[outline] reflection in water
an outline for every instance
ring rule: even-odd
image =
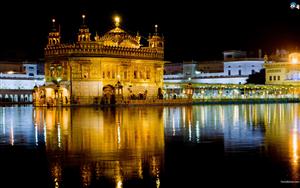
[[[31,145],[35,142],[34,138],[34,127],[32,121],[33,121],[31,108],[25,107],[13,108],[15,107],[1,107],[0,110],[0,114],[2,121],[0,121],[0,129],[2,130],[0,133],[0,140],[1,145],[8,145],[13,146],[17,144],[18,145],[20,144]]]
[[[34,112],[35,116],[35,121],[39,129],[39,134],[44,135],[46,149],[52,165],[51,172],[55,186],[58,187],[63,182],[62,177],[63,170],[78,164],[81,178],[80,180],[82,187],[89,187],[93,181],[97,183],[104,178],[108,179],[115,182],[115,187],[123,187],[125,179],[142,179],[146,176],[152,177],[155,184],[159,185],[160,171],[162,167],[164,147],[164,135],[162,113],[162,108],[157,108],[132,108],[108,109],[100,110],[92,108],[77,108],[73,109],[65,108],[56,108],[50,109],[40,108],[36,108]]]
[[[181,136],[186,141],[190,141],[196,143],[206,143],[209,141],[223,140],[225,155],[229,155],[242,152],[250,152],[259,151],[262,155],[266,155],[271,158],[277,158],[290,164],[292,168],[286,168],[287,172],[281,174],[291,174],[291,177],[282,177],[283,179],[294,180],[300,180],[299,173],[299,151],[298,147],[299,141],[299,128],[300,104],[258,104],[256,105],[207,105],[179,107],[169,107],[164,109],[164,122],[166,139],[171,139],[175,136]]]
[[[135,187],[167,187],[169,183],[181,178],[185,182],[192,180],[188,171],[181,171],[188,164],[199,167],[198,172],[202,169],[209,171],[211,167],[200,166],[207,163],[212,164],[217,163],[218,169],[225,175],[228,169],[218,162],[223,158],[232,165],[243,166],[239,168],[231,168],[241,170],[236,174],[243,174],[263,158],[261,164],[270,163],[272,167],[267,173],[273,173],[276,169],[282,180],[299,180],[299,130],[300,104],[258,104],[254,105],[206,105],[171,107],[161,107],[107,108],[103,109],[89,108],[43,108],[21,107],[0,107],[0,150],[5,159],[0,163],[3,170],[3,164],[7,163],[17,168],[10,173],[14,175],[19,172],[23,177],[27,170],[17,169],[23,165],[23,161],[18,163],[20,157],[11,158],[19,154],[24,160],[29,158],[23,150],[38,151],[29,156],[37,158],[45,156],[45,161],[33,162],[27,166],[32,166],[36,163],[44,167],[47,172],[45,176],[51,178],[51,187]],[[252,174],[258,173],[255,166]],[[212,170],[213,174],[217,176],[218,171]],[[8,171],[13,168],[9,166],[4,170]],[[240,163],[236,162],[236,158],[241,159]],[[19,146],[25,146],[22,151]],[[216,159],[215,154],[221,155]],[[177,172],[170,173],[171,169]],[[224,172],[220,170],[223,166]],[[185,158],[181,156],[189,155]],[[246,163],[251,163],[247,167]]]

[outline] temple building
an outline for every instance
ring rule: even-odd
[[[82,104],[106,104],[123,103],[131,99],[140,98],[150,98],[159,96],[163,86],[164,54],[164,38],[157,33],[158,26],[155,24],[155,33],[148,36],[148,45],[141,45],[141,37],[138,33],[134,35],[130,34],[122,29],[120,25],[120,17],[114,17],[115,27],[102,35],[95,34],[94,39],[85,21],[86,17],[82,14],[82,24],[79,29],[76,41],[72,44],[62,43],[60,31],[57,27],[54,19],[52,20],[53,25],[48,37],[48,43],[45,48],[45,76],[46,82],[45,86],[36,88],[34,95],[34,101],[35,105],[55,105]]]

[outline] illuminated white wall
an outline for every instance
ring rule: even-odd
[[[253,72],[251,71],[258,72],[263,68],[264,61],[262,60],[253,61],[249,61],[245,60],[247,61],[232,61],[224,62],[224,76],[228,76],[229,69],[232,77],[233,76],[239,75],[239,71],[240,71],[242,76],[247,76],[252,74]]]
[[[0,89],[17,89],[30,90],[34,88],[34,86],[40,86],[44,85],[45,81],[44,80],[44,75],[37,75],[37,65],[35,64],[25,64],[24,63],[25,73],[0,73]]]
[[[188,82],[197,83],[220,84],[245,84],[247,79],[248,79],[249,75],[259,72],[260,72],[262,68],[263,70],[264,60],[260,59],[254,60],[248,60],[244,59],[246,60],[232,61],[227,61],[223,62],[224,64],[224,70],[223,72],[211,73],[203,73],[196,71],[192,74],[190,74],[194,76],[187,77],[185,73],[181,74],[173,75],[164,75],[164,81],[170,83],[177,83]],[[190,64],[187,65],[190,66]]]
[[[216,84],[245,84],[247,79],[249,78],[247,77],[225,77],[221,78],[207,78],[195,79],[191,79],[191,82],[194,83],[199,83]]]
[[[29,90],[33,89],[35,85],[40,86],[42,86],[44,84],[44,80],[32,80],[34,79],[29,80],[24,78],[25,79],[12,79],[14,78],[8,79],[1,79],[0,77],[0,89],[20,89]]]

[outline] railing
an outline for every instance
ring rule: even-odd
[[[181,104],[190,104],[194,101],[191,99],[186,98],[170,99],[158,99],[152,98],[154,99],[137,100],[128,100],[124,101],[121,103],[118,104],[121,105],[142,105],[146,104],[157,105],[164,105]]]
[[[123,106],[140,105],[173,105],[188,104],[211,103],[221,103],[219,104],[228,103],[256,103],[279,102],[300,102],[300,95],[296,94],[276,94],[260,95],[232,95],[228,96],[224,95],[193,95],[195,96],[187,95],[167,95],[162,99],[155,97],[147,97],[144,99],[132,99],[129,97],[123,97],[121,96],[113,98],[113,100],[107,100],[107,98],[95,97],[74,97],[71,101],[69,100],[67,101],[63,98],[59,100],[55,99],[51,101],[47,99],[39,102],[36,106],[94,106],[106,106],[119,105]]]

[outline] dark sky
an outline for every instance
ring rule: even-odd
[[[47,41],[47,33],[51,25],[50,21],[53,16],[61,23],[62,41],[72,41],[79,28],[83,11],[87,16],[87,22],[93,35],[97,31],[101,35],[112,27],[112,16],[117,12],[122,18],[122,27],[129,32],[139,31],[141,35],[147,37],[149,32],[153,31],[154,24],[159,24],[160,30],[164,35],[166,40],[165,46],[166,60],[176,61],[187,60],[203,60],[218,59],[222,57],[222,50],[246,50],[256,52],[260,47],[264,52],[269,52],[277,48],[295,49],[300,43],[300,11],[289,9],[290,0],[214,0],[155,0],[151,1],[145,0],[76,0],[67,1],[59,0],[45,0],[36,2],[32,0],[22,1],[11,0],[1,6],[1,29],[0,33],[1,41],[0,58],[24,58],[33,59],[43,57],[43,49]]]

